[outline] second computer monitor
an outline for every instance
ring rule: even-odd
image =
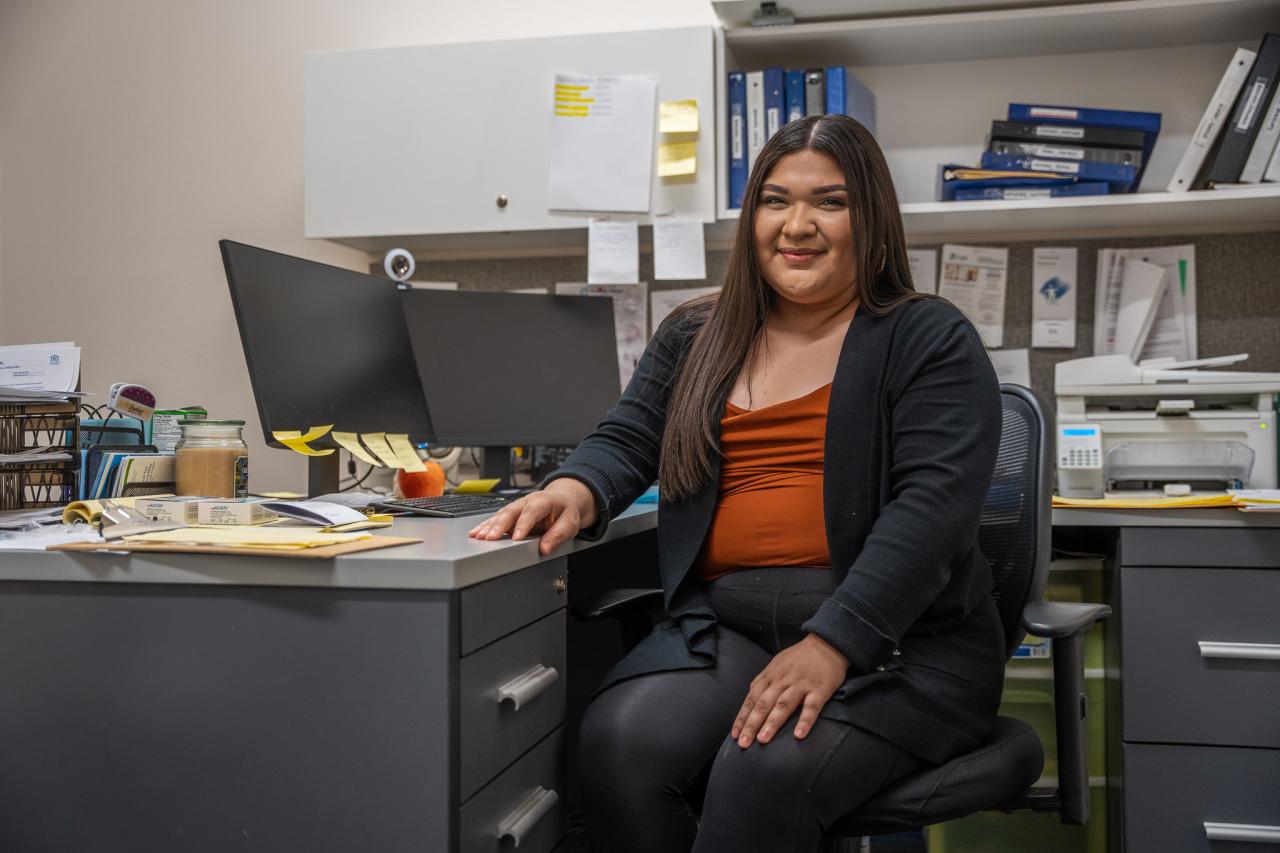
[[[611,298],[589,296],[557,296],[492,292],[410,290],[400,293],[410,338],[438,443],[455,446],[572,446],[584,439],[619,398],[620,385]]]

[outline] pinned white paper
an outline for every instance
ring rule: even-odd
[[[1032,292],[1032,346],[1039,348],[1074,348],[1076,339],[1078,282],[1077,249],[1073,247],[1058,248],[1036,248],[1033,252]]]
[[[684,303],[703,295],[719,292],[719,287],[712,288],[688,288],[664,290],[655,290],[651,292],[651,334],[656,330],[671,312]]]
[[[589,219],[588,268],[588,284],[635,284],[639,279],[638,227],[636,220],[606,217]]]
[[[920,293],[935,294],[937,290],[937,252],[931,249],[925,250],[909,250],[907,252],[910,270],[915,290]]]
[[[704,232],[701,220],[670,215],[658,215],[653,221],[654,279],[659,280],[701,280],[706,278]]]
[[[616,345],[617,345],[621,388],[628,383],[643,352],[647,341],[645,331],[647,324],[647,283],[600,285],[561,282],[555,285],[555,294],[611,297],[613,301]]]
[[[1130,258],[1125,260],[1121,298],[1117,315],[1115,339],[1115,353],[1128,354],[1136,363],[1144,346],[1171,273],[1166,268],[1140,260]]]
[[[645,75],[579,75],[557,74],[554,80],[549,178],[549,208],[559,210],[647,212],[649,208],[654,152],[657,77]]]
[[[996,350],[988,351],[999,382],[1017,384],[1029,388],[1031,383],[1029,361],[1029,349]]]
[[[1003,248],[965,246],[948,244],[943,246],[938,294],[952,302],[974,324],[987,348],[999,348],[1003,342],[1005,300],[1007,280],[1008,250]]]

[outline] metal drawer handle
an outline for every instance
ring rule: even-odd
[[[1269,843],[1274,842],[1280,842],[1280,826],[1255,825],[1211,822],[1207,822],[1203,824],[1208,840]]]
[[[1242,643],[1229,642],[1199,641],[1199,648],[1202,658],[1220,658],[1276,661],[1280,661],[1280,644]]]
[[[552,810],[558,802],[558,794],[553,790],[548,790],[539,786],[506,817],[499,824],[498,833],[499,841],[509,836],[513,839],[513,846],[518,847],[542,817]]]
[[[531,669],[502,685],[498,689],[499,703],[510,700],[513,704],[515,710],[519,710],[523,704],[527,704],[558,681],[559,673],[555,668],[538,664]]]

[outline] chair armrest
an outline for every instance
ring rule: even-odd
[[[1024,630],[1033,636],[1044,638],[1065,638],[1079,635],[1111,614],[1111,607],[1101,604],[1054,602],[1039,601],[1027,604],[1023,611],[1022,618]]]
[[[575,605],[572,611],[573,617],[584,621],[594,621],[606,618],[622,618],[639,613],[645,613],[662,603],[662,589],[625,589],[609,590],[590,596]]]
[[[1054,704],[1058,782],[1056,797],[1061,822],[1071,825],[1084,825],[1091,815],[1087,759],[1086,698],[1084,690],[1084,632],[1111,613],[1110,607],[1100,604],[1049,602],[1040,601],[1028,604],[1023,611],[1023,626],[1030,635],[1052,639],[1051,653],[1054,683]]]

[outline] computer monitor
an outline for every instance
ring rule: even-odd
[[[604,297],[464,291],[407,290],[399,292],[419,374],[432,414],[437,443],[448,446],[481,446],[486,448],[482,476],[509,479],[509,447],[521,445],[574,446],[590,433],[619,398],[620,389],[612,300]]]
[[[302,430],[331,423],[337,431],[403,433],[415,440],[431,441],[434,437],[395,282],[223,239],[219,244],[265,440],[274,446],[273,430]]]

